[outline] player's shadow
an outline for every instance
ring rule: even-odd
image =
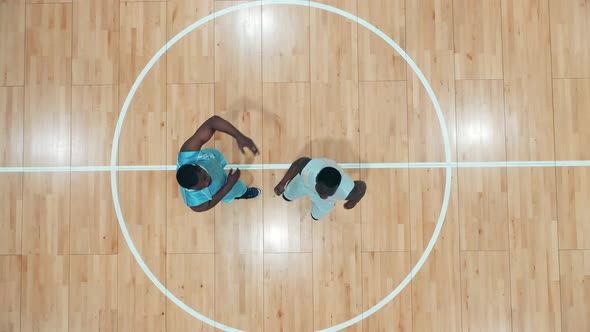
[[[262,139],[263,128],[257,126],[249,127],[244,127],[243,123],[260,123],[264,126],[274,126],[278,129],[274,132],[282,132],[288,124],[277,114],[269,110],[265,111],[260,103],[251,99],[247,96],[243,96],[221,111],[215,114],[223,117],[254,140],[261,152],[263,151],[262,144],[272,141],[272,137],[264,137],[264,143]],[[300,157],[319,158],[325,158],[333,160],[340,164],[344,163],[353,164],[360,162],[360,151],[354,148],[351,140],[343,138],[322,138],[307,141],[303,148],[299,149],[296,155],[292,155],[292,160],[282,160],[280,163],[290,164]],[[261,156],[255,156],[247,151],[245,156],[238,152],[230,156],[226,151],[220,151],[228,156],[228,161],[233,164],[262,164]],[[242,172],[242,181],[248,184],[255,182],[254,175],[250,172]],[[279,147],[285,149],[292,149],[292,146]]]
[[[354,150],[351,145],[352,141],[344,138],[336,138],[332,137],[328,138],[313,139],[314,133],[311,134],[312,139],[308,139],[303,147],[299,149],[295,155],[287,153],[293,160],[282,160],[278,163],[291,163],[300,157],[321,158],[326,158],[334,160],[339,163],[358,163],[360,159],[360,152]],[[275,127],[274,132],[278,133],[286,131],[288,124],[281,116],[277,115],[274,109],[263,109],[264,119],[263,124],[266,128]],[[300,146],[300,142],[298,141],[290,145],[280,147],[281,149],[292,150],[294,146]],[[270,143],[274,137],[264,137],[264,143]],[[305,140],[305,136],[301,134],[301,140]]]
[[[352,141],[348,139],[331,137],[329,138],[310,139],[306,141],[304,146],[298,150],[296,155],[287,153],[294,160],[282,160],[278,163],[286,163],[290,164],[300,157],[319,158],[327,158],[335,161],[339,163],[358,163],[360,159],[360,154],[358,150],[352,148]],[[277,133],[284,132],[289,124],[278,115],[268,109],[264,111],[264,120],[263,125],[268,128],[268,126],[274,126]],[[294,142],[293,146],[282,146],[281,149],[292,150],[294,146],[300,146],[300,142]],[[264,142],[271,142],[273,137],[264,137]],[[301,135],[301,139],[304,140],[304,135]],[[311,137],[315,136],[311,132]]]

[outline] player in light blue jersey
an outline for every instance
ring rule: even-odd
[[[249,188],[240,180],[240,170],[231,170],[228,175],[223,168],[228,164],[221,152],[215,149],[202,149],[203,145],[211,139],[216,131],[220,131],[230,135],[235,138],[242,153],[246,147],[251,150],[254,154],[258,154],[258,149],[252,140],[244,135],[231,124],[219,116],[213,116],[203,123],[189,139],[182,146],[178,155],[176,176],[184,202],[195,212],[202,212],[211,209],[221,201],[228,203],[235,199],[251,199],[256,197],[260,194],[261,190],[255,187]]]

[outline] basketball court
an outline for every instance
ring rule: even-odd
[[[261,1],[174,0],[148,1],[90,0],[0,0],[0,331],[291,331],[296,332],[329,331],[515,331],[590,332],[590,33],[590,0],[297,0]],[[247,184],[263,188],[261,197],[219,205],[206,213],[195,213],[184,205],[174,174],[179,147],[212,115],[220,115],[254,140],[262,153],[242,155],[232,137],[218,132],[206,147],[219,149]],[[367,182],[367,194],[355,209],[345,210],[340,203],[324,220],[312,221],[308,199],[287,203],[272,191],[291,163],[301,156],[333,158],[353,179]]]

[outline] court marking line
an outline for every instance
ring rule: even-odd
[[[449,167],[454,168],[512,168],[577,167],[590,167],[590,160],[563,160],[559,161],[504,161],[482,162],[453,162],[449,163],[443,162],[381,163],[339,163],[339,166],[345,169],[430,169],[445,168]],[[138,171],[176,171],[176,165],[119,165],[114,167],[106,165],[104,166],[73,166],[37,167],[33,166],[25,167],[0,167],[0,173],[23,173],[46,172],[85,172]],[[288,169],[291,164],[228,164],[224,169],[238,168],[242,170],[279,170]]]
[[[215,18],[243,9],[267,5],[295,5],[322,9],[352,20],[377,34],[388,43],[402,56],[417,75],[432,100],[438,117],[445,146],[445,155],[447,163],[451,162],[449,138],[443,114],[433,91],[428,82],[417,66],[403,50],[389,37],[369,23],[347,12],[337,8],[305,0],[261,0],[237,5],[213,13],[199,20],[183,30],[164,45],[151,59],[141,72],[131,88],[125,100],[114,132],[111,161],[110,167],[98,166],[33,167],[14,168],[13,171],[25,172],[56,171],[66,172],[87,171],[111,171],[111,185],[115,208],[121,230],[128,245],[136,261],[146,275],[163,294],[179,307],[194,317],[214,327],[223,329],[227,331],[240,331],[208,318],[189,307],[170,292],[155,276],[147,266],[136,249],[125,225],[120,206],[117,183],[117,170],[156,170],[163,169],[168,170],[168,166],[134,166],[126,167],[117,165],[117,151],[124,118],[133,98],[143,79],[162,55],[166,53],[169,48],[191,31]],[[321,331],[336,331],[356,323],[374,313],[395,297],[410,281],[421,267],[435,244],[444,221],[449,200],[452,168],[447,165],[445,192],[439,220],[432,237],[422,256],[404,280],[392,293],[370,309],[355,317],[345,322]],[[5,174],[12,168],[2,168]]]
[[[78,172],[111,171],[111,185],[115,208],[121,230],[128,245],[136,261],[148,277],[161,292],[175,304],[192,316],[214,327],[228,331],[241,331],[217,322],[206,317],[189,307],[177,298],[162,285],[147,266],[136,249],[125,225],[120,206],[116,179],[118,171],[149,171],[174,170],[176,165],[139,165],[121,166],[116,164],[118,147],[123,122],[129,106],[140,84],[151,68],[168,49],[188,33],[213,19],[241,9],[267,5],[295,5],[322,9],[352,20],[378,35],[398,52],[413,70],[420,80],[432,101],[438,118],[445,147],[445,162],[421,163],[370,163],[366,164],[356,163],[341,164],[345,168],[446,168],[445,190],[440,214],[433,235],[419,260],[402,282],[386,297],[368,310],[349,320],[340,324],[320,331],[336,331],[352,325],[373,314],[389,302],[407,286],[421,268],[436,243],[445,219],[450,196],[452,173],[452,168],[483,167],[551,167],[590,166],[590,161],[579,161],[485,162],[472,162],[460,163],[451,161],[451,151],[445,119],[435,94],[421,71],[405,51],[390,38],[371,24],[366,21],[338,8],[303,0],[262,0],[233,6],[208,15],[187,27],[164,45],[152,58],[144,68],[134,83],[125,101],[115,129],[110,166],[75,166],[53,167],[0,167],[0,173],[15,172]],[[290,164],[255,164],[253,165],[229,165],[245,169],[287,169]]]
[[[423,73],[405,51],[387,35],[368,22],[350,13],[334,7],[306,0],[263,0],[240,4],[220,10],[205,17],[192,24],[180,32],[164,45],[150,60],[141,72],[129,91],[122,108],[114,132],[111,157],[111,167],[117,167],[118,145],[123,123],[130,104],[141,82],[154,65],[165,52],[186,34],[212,19],[243,9],[267,5],[293,5],[321,9],[339,15],[365,27],[380,37],[392,47],[397,53],[401,55],[409,66],[415,73],[431,100],[438,119],[444,146],[445,163],[452,163],[450,140],[444,115],[433,90]],[[445,188],[440,213],[432,236],[419,259],[407,275],[394,290],[371,308],[346,321],[334,326],[320,330],[320,332],[327,332],[338,331],[355,324],[372,315],[392,300],[407,286],[424,264],[437,241],[444,223],[450,199],[452,180],[452,167],[446,166]],[[111,173],[111,186],[115,210],[123,236],[136,261],[146,275],[163,294],[180,308],[192,316],[212,326],[225,331],[241,331],[232,327],[227,326],[205,316],[188,306],[173,294],[158,280],[145,263],[136,248],[128,232],[121,210],[118,194],[117,172],[113,169]]]

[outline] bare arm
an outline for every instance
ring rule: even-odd
[[[306,157],[302,157],[294,161],[282,179],[275,188],[275,194],[280,195],[284,192],[286,186],[296,175],[301,173],[301,172],[305,167],[312,159]]]
[[[233,187],[239,178],[240,174],[240,170],[238,168],[236,171],[230,170],[226,184],[222,187],[220,189],[215,195],[213,195],[211,200],[197,206],[192,206],[190,207],[193,211],[198,212],[203,212],[211,209],[218,204]]]
[[[258,150],[252,140],[244,135],[230,123],[224,119],[216,115],[214,115],[202,124],[196,131],[181,147],[180,151],[197,151],[201,150],[203,145],[207,143],[213,136],[216,130],[217,131],[223,132],[235,138],[242,153],[244,153],[244,148],[248,147],[254,154],[258,154]]]
[[[344,205],[345,209],[350,209],[354,208],[359,201],[363,198],[366,192],[366,183],[362,181],[354,181],[355,185],[352,191],[351,191],[346,199],[347,201]]]

